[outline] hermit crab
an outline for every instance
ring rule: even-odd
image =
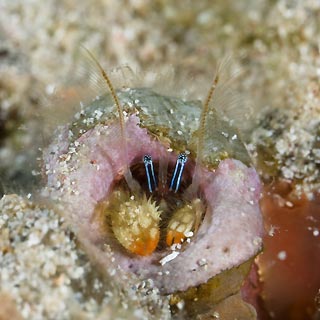
[[[227,82],[222,78],[223,62],[218,68],[205,100],[185,100],[171,95],[163,95],[145,86],[135,87],[121,86],[115,89],[109,76],[91,52],[86,50],[89,59],[96,67],[97,75],[104,84],[104,92],[82,108],[71,124],[59,128],[54,139],[44,153],[45,171],[48,182],[45,190],[58,205],[76,233],[86,238],[84,242],[99,252],[96,257],[103,264],[114,264],[126,273],[140,279],[151,279],[163,295],[174,294],[171,299],[197,301],[202,299],[212,289],[202,289],[212,282],[214,287],[225,286],[224,294],[216,295],[209,294],[211,299],[201,305],[202,311],[229,296],[238,292],[253,259],[261,251],[262,220],[259,208],[260,186],[259,179],[233,120],[223,110],[225,98],[229,94]],[[226,271],[233,278],[232,285],[220,279],[219,286],[214,280]],[[241,276],[234,280],[233,270],[241,270]]]

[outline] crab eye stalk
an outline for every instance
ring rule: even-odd
[[[176,194],[178,190],[181,182],[181,179],[185,164],[187,162],[187,158],[186,154],[183,153],[178,156],[172,179],[170,185],[170,189],[168,190],[173,190]]]
[[[146,174],[148,185],[149,192],[151,193],[156,189],[157,185],[157,184],[154,171],[152,159],[150,155],[145,155],[143,158],[143,160],[145,167]]]

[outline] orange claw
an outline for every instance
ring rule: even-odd
[[[142,239],[140,238],[134,241],[128,249],[131,252],[138,255],[143,256],[147,256],[153,253],[157,246],[160,238],[160,231],[156,230],[152,236],[145,237]]]
[[[177,230],[169,230],[167,234],[166,241],[167,245],[170,246],[174,244],[178,244],[183,242],[186,237],[184,234],[184,233],[176,231]]]

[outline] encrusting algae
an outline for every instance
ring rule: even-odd
[[[227,270],[234,270],[238,283],[232,294],[238,294],[242,282],[249,271],[252,258],[261,251],[263,229],[261,214],[259,209],[260,183],[256,172],[250,165],[251,161],[228,109],[229,82],[225,79],[225,63],[218,68],[206,101],[186,100],[159,94],[149,88],[125,86],[115,89],[110,78],[92,54],[86,50],[89,57],[98,70],[96,78],[103,79],[104,91],[78,113],[72,125],[59,128],[53,141],[44,154],[45,170],[47,185],[43,192],[53,200],[86,249],[94,253],[94,260],[101,267],[113,265],[121,270],[131,279],[150,279],[163,296],[174,293],[178,295],[176,316],[192,317],[190,309],[180,308],[186,292],[207,283],[206,289],[212,296],[217,288],[222,292],[219,299],[213,299],[209,309],[203,308],[199,298],[199,308],[195,305],[192,315],[209,313],[230,295]],[[217,284],[214,279],[219,273],[224,280]],[[250,309],[250,318],[255,319],[255,313]],[[234,307],[234,314],[238,314],[240,309]],[[246,305],[239,296],[240,305]]]

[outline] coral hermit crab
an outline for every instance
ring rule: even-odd
[[[205,101],[188,100],[162,95],[146,87],[123,87],[116,90],[107,74],[93,55],[86,51],[109,91],[99,96],[79,112],[70,126],[61,127],[43,156],[46,164],[47,188],[52,198],[58,200],[75,231],[83,234],[104,254],[103,247],[107,245],[112,252],[114,263],[124,271],[143,279],[151,278],[162,294],[182,292],[205,283],[222,272],[237,267],[253,258],[261,249],[261,238],[263,231],[261,214],[259,208],[260,184],[257,173],[250,165],[250,158],[234,124],[219,108],[228,92],[228,86],[222,77],[223,63],[217,70]]]

